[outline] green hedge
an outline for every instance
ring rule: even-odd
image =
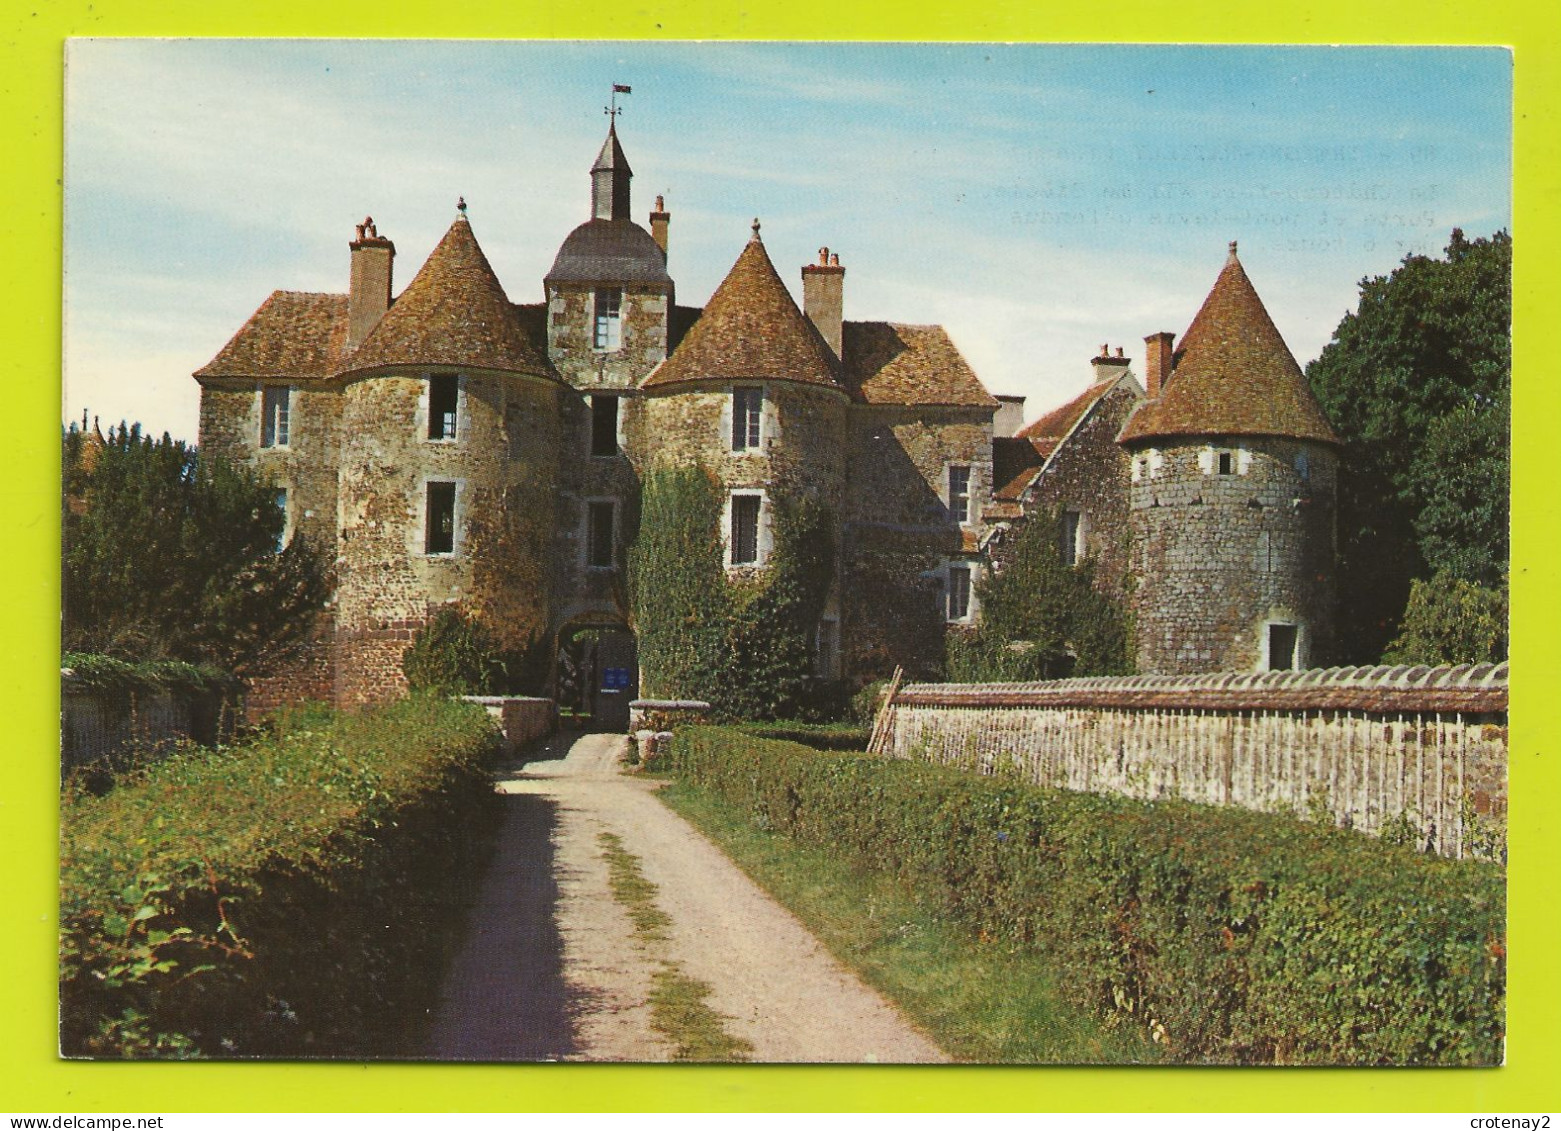
[[[841,853],[860,867],[890,872],[920,902],[965,924],[973,935],[1041,949],[1052,957],[1074,1001],[1106,1018],[1130,1015],[1146,1026],[1173,1059],[1191,1062],[1318,1064],[1496,1064],[1503,1058],[1505,873],[1494,865],[1427,858],[1359,835],[1243,810],[1052,791],[927,764],[833,754],[708,726],[679,731],[674,748],[676,772],[749,813],[758,825]]]
[[[198,665],[175,660],[162,660],[130,662],[95,653],[68,652],[62,655],[61,666],[74,674],[76,688],[113,696],[127,696],[134,694],[180,693],[234,697],[242,690],[241,682],[230,674],[210,665]]]
[[[865,751],[871,738],[871,727],[848,723],[815,723],[794,721],[740,723],[735,729],[755,737],[793,742],[819,750],[834,751]]]
[[[463,895],[452,878],[467,874],[476,843],[472,824],[490,793],[483,768],[499,739],[484,711],[471,705],[418,697],[375,712],[349,718],[318,708],[279,715],[274,734],[233,748],[179,753],[105,795],[68,794],[62,808],[62,1051],[75,1056],[380,1055],[398,1052],[403,1019],[441,960],[447,925]]]

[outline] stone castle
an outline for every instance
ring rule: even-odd
[[[626,715],[638,672],[622,577],[624,543],[638,527],[641,476],[657,466],[702,465],[725,494],[721,533],[732,576],[765,569],[775,500],[805,495],[825,503],[838,522],[835,582],[815,636],[816,675],[862,682],[901,666],[914,675],[937,674],[946,636],[980,617],[975,585],[1014,523],[1033,511],[1061,512],[1065,560],[1095,559],[1099,583],[1132,602],[1143,672],[1300,668],[1325,657],[1330,643],[1335,439],[1231,247],[1230,258],[1185,336],[1151,335],[1141,385],[1120,349],[1093,360],[1094,379],[1084,394],[1022,429],[1023,398],[991,395],[940,326],[845,320],[845,269],[826,247],[803,269],[800,309],[774,267],[756,221],[730,272],[702,308],[680,305],[668,267],[671,217],[659,196],[644,228],[631,218],[630,168],[613,123],[590,171],[590,217],[563,240],[537,303],[512,303],[488,263],[462,205],[446,234],[399,296],[393,292],[394,244],[366,219],[351,242],[347,294],[276,291],[202,370],[200,447],[249,464],[275,483],[289,531],[336,549],[336,592],[310,659],[256,694],[364,703],[402,692],[401,655],[421,624],[448,603],[477,615],[507,647],[541,644],[553,656],[586,629],[597,644],[587,703],[610,726]]]

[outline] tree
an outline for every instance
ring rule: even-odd
[[[62,588],[65,648],[125,658],[166,658],[213,664],[244,677],[266,674],[291,656],[310,636],[330,588],[325,557],[300,536],[278,550],[285,523],[273,489],[250,471],[217,459],[198,458],[194,449],[165,435],[155,442],[136,425],[121,425],[100,442],[72,427],[64,437],[63,476],[66,488]]]
[[[1358,662],[1373,662],[1397,632],[1414,579],[1440,574],[1486,587],[1503,585],[1508,555],[1508,468],[1510,393],[1511,240],[1506,232],[1471,241],[1455,228],[1442,259],[1408,255],[1391,275],[1362,280],[1358,309],[1341,320],[1333,338],[1307,370],[1307,378],[1344,445],[1339,494],[1339,621],[1344,655]]]
[[[1507,659],[1508,646],[1506,589],[1481,586],[1444,572],[1428,580],[1414,580],[1400,632],[1383,657],[1385,662],[1439,665],[1472,662],[1496,662]]]
[[[961,682],[1042,680],[1074,676],[1124,674],[1131,671],[1129,620],[1117,602],[1095,588],[1092,564],[1065,565],[1060,551],[1062,532],[1060,512],[1033,515],[1022,524],[1003,568],[983,578],[976,587],[981,621],[974,631],[949,641],[949,676]]]

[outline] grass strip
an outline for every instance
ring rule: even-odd
[[[653,987],[649,999],[652,1009],[652,1027],[673,1042],[675,1060],[702,1062],[733,1062],[749,1060],[753,1049],[747,1041],[728,1033],[723,1024],[728,1019],[711,1008],[707,1001],[712,987],[687,975],[679,964],[664,956],[671,919],[655,904],[656,886],[644,877],[638,858],[624,848],[622,839],[605,831],[597,837],[609,870],[609,884],[615,899],[626,908],[638,940],[660,967],[653,975]]]
[[[678,780],[657,795],[717,844],[737,865],[808,926],[833,955],[878,990],[956,1060],[978,1063],[1124,1064],[1158,1061],[1159,1049],[1134,1025],[1109,1026],[1067,1004],[1058,989],[1056,972],[1039,956],[987,939],[979,939],[921,908],[887,877],[854,869],[826,850],[800,845],[781,834],[759,829],[744,814],[709,792]]]

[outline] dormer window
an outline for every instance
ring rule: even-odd
[[[731,448],[734,453],[760,449],[762,437],[763,388],[756,386],[739,386],[732,389],[732,425]]]
[[[290,425],[290,398],[291,388],[287,386],[265,386],[262,395],[262,426],[261,447],[289,447]]]
[[[428,390],[428,417],[427,436],[430,441],[452,441],[456,440],[459,403],[459,380],[456,374],[434,374],[429,377]]]
[[[594,321],[593,348],[600,351],[617,351],[621,346],[621,318],[623,291],[617,288],[603,288],[596,290],[594,297]]]

